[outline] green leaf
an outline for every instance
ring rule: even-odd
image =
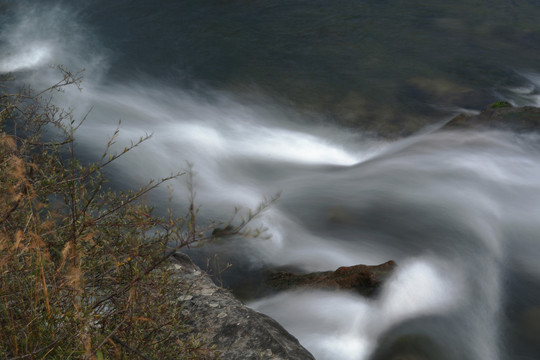
[[[104,360],[103,354],[101,350],[98,350],[96,354],[98,360]]]

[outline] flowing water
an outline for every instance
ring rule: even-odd
[[[456,111],[476,112],[491,102],[504,98],[518,105],[540,105],[540,24],[540,4],[532,0],[459,1],[321,1],[182,0],[178,1],[0,1],[0,69],[40,90],[58,78],[49,65],[62,64],[73,70],[87,68],[82,91],[59,93],[55,101],[81,115],[93,106],[92,113],[76,138],[86,158],[98,156],[121,118],[121,146],[151,131],[153,139],[121,161],[111,173],[115,183],[130,187],[184,168],[187,160],[195,164],[197,195],[204,216],[228,217],[233,206],[256,207],[263,197],[281,192],[281,199],[257,220],[268,229],[271,239],[237,240],[210,248],[234,263],[228,285],[233,287],[258,269],[271,266],[291,266],[312,272],[361,263],[375,264],[394,259],[400,266],[375,300],[344,293],[292,291],[252,301],[250,306],[275,318],[319,359],[441,359],[539,359],[540,347],[540,135],[496,131],[468,132],[437,131]],[[172,185],[181,195],[183,179]]]

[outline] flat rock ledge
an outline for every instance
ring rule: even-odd
[[[299,344],[298,340],[290,334],[272,318],[251,309],[238,300],[227,290],[216,286],[207,274],[194,264],[187,255],[179,253],[174,255],[172,266],[176,269],[182,282],[182,288],[179,292],[178,302],[186,319],[187,331],[183,336],[190,337],[196,337],[208,346],[212,346],[220,355],[219,359],[226,360],[283,360],[287,359],[302,360],[314,360],[313,356]]]

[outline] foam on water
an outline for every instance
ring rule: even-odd
[[[533,72],[519,72],[519,75],[523,78],[524,84],[520,86],[508,88],[506,93],[510,101],[513,105],[522,106],[527,105],[536,106],[540,106],[540,74]]]

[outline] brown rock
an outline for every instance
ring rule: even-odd
[[[317,272],[306,274],[296,274],[289,272],[282,271],[270,274],[267,281],[269,286],[277,290],[284,290],[305,287],[321,289],[336,289],[351,290],[366,296],[370,296],[375,295],[377,291],[385,280],[392,274],[397,265],[394,261],[390,261],[379,265],[358,265],[347,267],[340,267],[335,271]]]

